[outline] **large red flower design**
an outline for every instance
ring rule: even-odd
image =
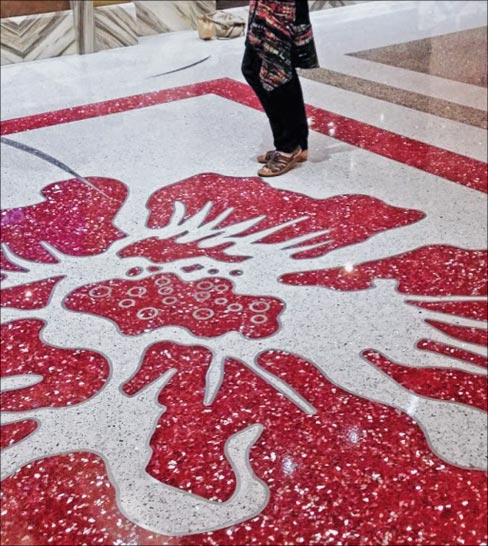
[[[419,339],[419,351],[460,363],[440,368],[395,361],[375,346],[360,346],[362,369],[387,374],[394,383],[426,403],[458,402],[465,408],[487,409],[483,377],[475,373],[484,362],[483,352],[474,350],[487,345],[483,330],[472,325],[486,318],[486,256],[484,252],[432,245],[347,269],[320,267],[319,259],[334,250],[421,220],[423,212],[395,207],[366,195],[347,195],[322,200],[277,189],[256,178],[233,178],[206,173],[157,190],[147,202],[150,214],[146,231],[125,235],[113,222],[127,192],[122,182],[90,178],[103,194],[75,181],[57,182],[44,190],[45,202],[2,214],[6,287],[2,291],[2,305],[14,318],[3,327],[5,354],[2,377],[34,373],[43,377],[37,384],[2,394],[2,407],[11,419],[1,430],[10,472],[3,482],[4,520],[2,543],[104,544],[129,539],[142,544],[160,544],[166,533],[145,521],[131,522],[124,491],[123,477],[123,462],[111,460],[92,439],[67,456],[68,446],[25,460],[14,451],[29,441],[36,450],[37,421],[48,430],[75,409],[99,403],[117,424],[126,414],[104,406],[120,396],[121,408],[147,403],[149,437],[150,457],[143,460],[148,477],[160,483],[217,505],[233,501],[240,473],[225,442],[259,423],[264,431],[251,445],[247,483],[263,483],[269,491],[269,502],[247,517],[213,526],[220,530],[177,539],[182,544],[317,543],[402,543],[409,537],[419,544],[448,543],[454,535],[467,544],[482,542],[486,535],[480,492],[485,490],[484,473],[448,463],[433,449],[413,415],[363,397],[330,380],[326,364],[279,346],[288,302],[279,289],[310,286],[339,294],[357,294],[371,289],[379,278],[395,280],[405,308],[432,314],[430,339]],[[120,362],[100,355],[99,348],[56,347],[57,332],[72,331],[77,319],[83,321],[78,334],[83,340],[83,327],[100,327],[100,345],[120,342]],[[220,352],[219,338],[236,335],[248,358]],[[276,293],[270,290],[271,283],[250,287],[248,270],[258,266],[269,277],[276,275]],[[43,312],[53,307],[55,318],[15,320],[15,310]],[[155,385],[166,411],[157,413],[143,394]],[[122,430],[112,432],[122,453],[133,440]],[[101,415],[97,427],[107,431],[106,444],[111,444],[110,418]],[[73,429],[73,446],[83,444],[84,422]],[[89,199],[91,206],[80,210],[79,204]],[[90,337],[79,346],[90,347]],[[127,360],[125,351],[138,357]]]

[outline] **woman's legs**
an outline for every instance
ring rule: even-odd
[[[296,71],[294,76],[295,84],[294,93],[295,93],[296,115],[296,127],[300,140],[300,146],[302,150],[308,150],[308,145],[309,129],[303,93],[300,81]]]
[[[295,70],[293,76],[290,81],[276,89],[270,93],[270,108],[273,117],[280,118],[283,124],[282,130],[275,137],[275,148],[280,151],[289,152],[293,151],[299,146],[304,150],[308,150],[308,135],[309,131],[302,90],[299,78]]]
[[[304,150],[308,150],[308,127],[302,91],[298,76],[295,71],[292,80],[270,92],[266,91],[262,86],[259,76],[262,61],[252,47],[246,46],[242,67],[242,72],[247,81],[254,91],[262,105],[269,120],[273,134],[275,149],[285,153],[290,153],[300,147]]]

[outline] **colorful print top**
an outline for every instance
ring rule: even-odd
[[[250,0],[250,13],[247,37],[247,44],[254,48],[262,60],[260,79],[265,90],[271,91],[293,79],[294,67],[307,68],[315,68],[319,66],[311,24],[302,20],[297,20],[297,2],[303,2],[308,16],[308,5],[306,0]]]

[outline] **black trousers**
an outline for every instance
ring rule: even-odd
[[[287,153],[291,153],[299,146],[304,150],[308,150],[308,136],[309,132],[302,90],[298,76],[295,70],[292,80],[270,92],[266,91],[262,86],[259,76],[261,65],[261,60],[253,48],[247,44],[242,65],[242,72],[245,78],[254,91],[263,107],[270,123],[273,135],[275,149]]]

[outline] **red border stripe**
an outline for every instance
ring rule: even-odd
[[[388,131],[310,105],[307,112],[312,119],[311,129],[320,133],[379,155],[399,162],[462,185],[488,194],[488,172],[486,163]],[[243,83],[224,78],[180,87],[126,97],[14,119],[3,121],[0,125],[0,134],[6,135],[123,112],[210,94],[214,94],[253,108],[261,109],[258,101],[248,86]]]
[[[2,121],[0,125],[0,132],[1,136],[67,123],[81,121],[87,119],[105,116],[176,101],[208,94],[210,92],[207,85],[203,83],[126,97],[120,98],[43,113],[30,116]]]

